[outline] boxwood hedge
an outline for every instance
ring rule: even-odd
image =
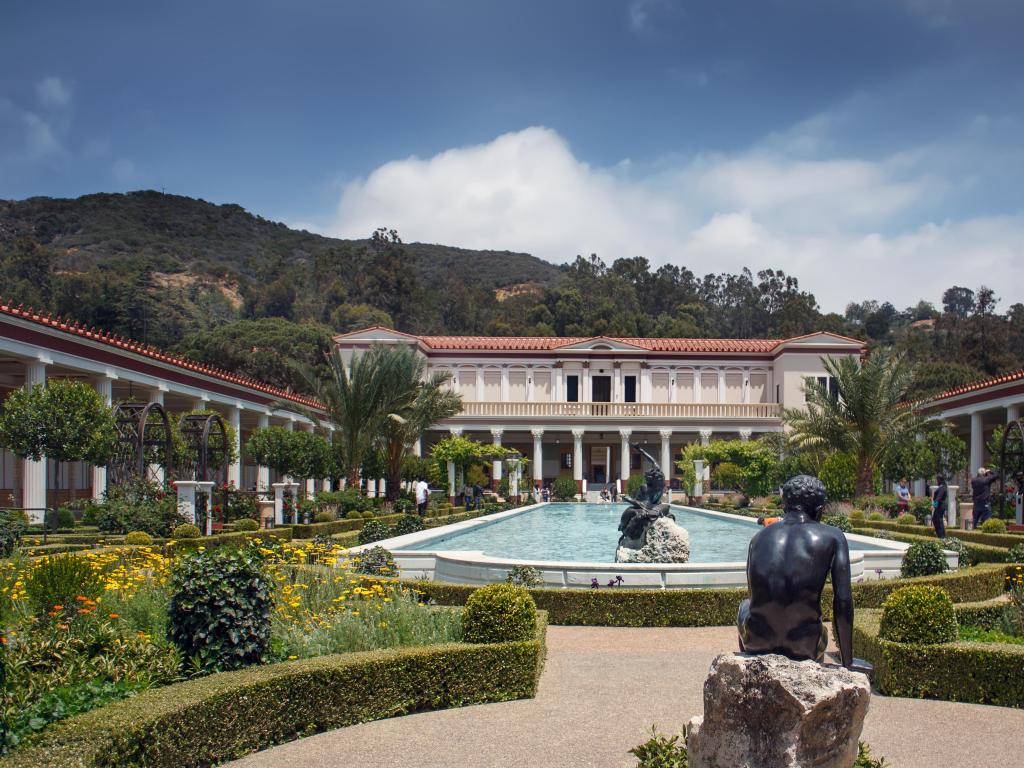
[[[974,563],[1004,563],[1006,559],[1007,548],[968,542],[961,537],[962,531],[955,529],[948,529],[947,534],[951,537],[960,538]],[[934,537],[926,534],[908,533],[903,530],[890,532],[892,540],[907,543],[924,540],[939,541]],[[853,533],[868,536],[877,534],[877,529],[859,527],[854,529]]]
[[[967,543],[972,543],[1005,548],[1009,548],[1015,544],[1024,543],[1024,534],[1007,533],[1003,534],[986,533],[974,530],[963,530],[950,527],[947,531],[947,536],[954,536],[963,540]],[[869,519],[862,523],[863,527],[907,533],[925,533],[930,532],[930,528],[921,525],[911,526],[898,526],[895,522],[883,521],[873,521]]]
[[[189,768],[214,765],[294,738],[325,730],[415,712],[534,696],[543,662],[545,618],[538,613],[536,638],[527,641],[472,645],[462,643],[327,656],[263,666],[219,674],[153,690],[50,726],[37,740],[0,760],[0,768],[110,768],[128,765],[144,765],[153,768]]]
[[[881,692],[888,695],[938,699],[1016,707],[1024,707],[1024,646],[992,643],[960,642],[924,646],[890,642],[879,638],[880,611],[858,611],[854,625],[854,654],[874,664],[874,683]]]
[[[724,589],[672,589],[668,590],[616,588],[586,589],[533,588],[529,590],[539,609],[547,612],[550,623],[558,625],[658,627],[726,626],[734,624],[740,601],[747,596],[746,588]],[[1004,590],[1006,566],[985,565],[946,574],[908,579],[873,580],[854,584],[853,590],[856,608],[879,608],[892,590],[911,584],[939,586],[947,592],[954,603],[986,600],[1000,595]],[[414,581],[409,585],[440,605],[463,605],[476,586],[434,581]],[[827,586],[822,599],[824,614],[830,617],[832,592]]]

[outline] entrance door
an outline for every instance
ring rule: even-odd
[[[611,402],[611,376],[592,376],[592,402],[600,402],[604,403]]]
[[[592,469],[593,479],[593,483],[602,485],[606,483],[606,467],[602,464],[597,465],[593,465]]]

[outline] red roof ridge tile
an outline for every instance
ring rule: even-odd
[[[314,408],[324,408],[315,398],[289,392],[257,380],[232,374],[213,366],[204,365],[185,358],[171,355],[152,346],[93,328],[89,329],[74,321],[64,320],[51,314],[43,315],[39,312],[34,312],[32,308],[23,309],[23,305],[14,306],[0,298],[0,313],[26,320],[58,330],[120,348],[173,365],[234,383]]]
[[[919,402],[925,405],[960,395],[1019,380],[1024,379],[1024,368],[1022,368],[975,382],[950,389]]]

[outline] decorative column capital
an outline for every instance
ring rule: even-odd
[[[493,437],[498,438],[502,437],[504,431],[503,428],[491,428],[490,431]]]
[[[753,433],[752,429],[747,428],[745,429],[740,429],[739,433],[741,440],[745,441],[749,441]]]
[[[628,439],[632,433],[631,429],[624,428],[619,430],[620,437],[624,440]]]
[[[459,427],[450,427],[449,430],[450,434],[454,436],[459,436],[463,434],[463,428]]]
[[[699,430],[700,439],[702,444],[707,444],[710,440],[714,430],[708,429]]]
[[[582,428],[573,428],[572,433],[575,440],[581,440],[585,434],[586,430]]]
[[[660,437],[664,440],[670,440],[673,434],[673,429],[660,429],[659,431]]]
[[[535,427],[530,430],[532,435],[535,439],[539,439],[543,436],[545,431],[544,428]]]

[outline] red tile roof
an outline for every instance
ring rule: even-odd
[[[590,341],[599,342],[604,341],[624,344],[655,352],[714,353],[770,353],[787,340],[771,339],[640,338],[624,337],[503,337],[481,336],[418,336],[419,340],[431,350],[538,351],[548,351],[568,347]]]
[[[0,313],[108,345],[124,351],[140,355],[199,374],[209,376],[277,398],[294,402],[315,409],[323,409],[322,405],[316,399],[290,392],[251,378],[236,375],[227,371],[166,353],[154,347],[81,325],[74,321],[35,311],[30,307],[25,309],[20,305],[16,307],[0,301]]]
[[[924,401],[924,404],[928,404],[953,397],[1020,380],[1024,380],[1024,369],[1021,369],[977,382],[948,390]]]

